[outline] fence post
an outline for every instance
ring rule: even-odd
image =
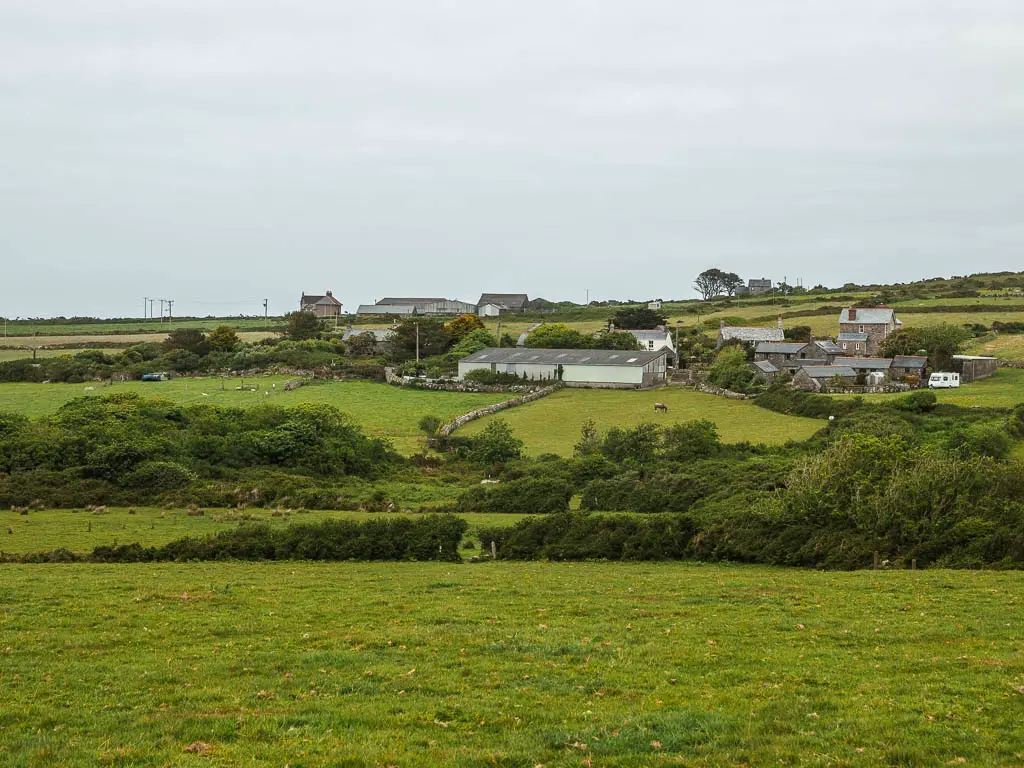
[[[496,542],[492,540],[491,543],[491,554],[492,560],[496,560],[497,554]]]
[[[912,570],[916,570],[917,568],[916,563],[916,559],[912,559],[911,564],[911,568]]]
[[[873,556],[873,570],[878,570],[879,566],[879,555],[878,551],[874,551]]]

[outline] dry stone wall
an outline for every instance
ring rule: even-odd
[[[443,425],[438,431],[438,437],[448,437],[459,428],[472,421],[497,412],[531,402],[547,396],[560,389],[562,385],[559,383],[530,393],[522,396],[466,413]]]

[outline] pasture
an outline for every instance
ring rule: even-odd
[[[1024,369],[1015,369],[1001,368],[991,377],[966,384],[956,389],[942,389],[932,390],[936,395],[939,402],[966,407],[1010,408],[1020,403],[1024,403]],[[893,398],[899,398],[901,394],[871,394],[861,396],[870,401],[882,401]],[[836,397],[853,397],[853,395],[832,395]]]
[[[592,418],[602,431],[614,426],[631,427],[643,422],[652,422],[665,425],[697,419],[708,419],[716,423],[722,441],[779,444],[792,440],[805,440],[824,425],[822,421],[779,414],[759,407],[750,402],[727,399],[678,387],[668,387],[648,391],[616,390],[565,389],[543,399],[472,422],[456,434],[471,435],[483,430],[490,419],[499,418],[507,420],[517,436],[524,441],[527,454],[534,455],[548,453],[571,455],[584,421]],[[653,406],[657,401],[668,405],[669,413],[654,413]]]
[[[66,321],[7,320],[7,336],[51,336],[86,335],[163,334],[170,330],[194,328],[208,332],[221,325],[229,325],[240,331],[261,331],[281,327],[281,318],[270,317],[266,322],[263,317],[187,318],[181,319],[135,318],[83,321],[73,319]]]
[[[1024,362],[1024,334],[1001,334],[992,338],[987,338],[970,341],[965,346],[965,354],[988,355],[995,356],[1003,360],[1019,362]]]
[[[1024,575],[1018,572],[942,571],[825,573],[772,568],[675,564],[431,563],[232,563],[0,566],[0,686],[0,762],[21,766],[133,765],[450,766],[838,766],[1017,765],[1024,755],[1024,650],[1021,618]]]
[[[0,349],[0,362],[31,358],[33,353],[31,349],[27,347],[22,347],[17,349]],[[64,355],[72,356],[76,354],[88,350],[82,349],[42,348],[36,350],[36,358],[43,358],[58,357]]]
[[[99,331],[91,333],[70,335],[62,334],[31,336],[11,336],[3,341],[5,347],[21,347],[28,351],[20,357],[31,356],[31,348],[60,350],[59,354],[72,354],[82,351],[91,344],[103,345],[114,344],[127,346],[138,343],[150,342],[159,343],[167,338],[167,329],[150,332],[106,334]],[[237,334],[243,341],[254,342],[265,338],[279,336],[275,333],[263,331],[242,331]],[[72,349],[61,349],[71,347]]]
[[[18,412],[34,417],[54,412],[62,404],[75,397],[131,392],[181,403],[208,403],[220,406],[250,407],[265,403],[288,406],[304,403],[323,403],[335,406],[349,414],[369,435],[390,439],[399,451],[409,454],[422,450],[424,441],[417,425],[423,415],[434,414],[446,421],[468,411],[504,400],[509,395],[485,393],[441,392],[400,388],[380,383],[356,381],[334,381],[313,383],[290,392],[284,392],[283,385],[291,376],[260,376],[255,378],[177,378],[164,382],[127,381],[105,386],[101,384],[64,384],[0,383],[0,409]],[[237,390],[243,385],[257,387],[257,391]]]

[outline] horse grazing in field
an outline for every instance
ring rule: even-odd
[[[654,411],[657,412],[662,411],[667,413],[669,409],[668,410],[668,406],[662,403],[654,403]]]

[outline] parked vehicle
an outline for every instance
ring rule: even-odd
[[[928,387],[933,389],[944,388],[960,388],[960,374],[955,372],[933,372],[930,377],[928,383]]]
[[[165,381],[169,380],[170,376],[167,372],[155,372],[153,373],[146,373],[141,376],[141,380],[145,382],[161,381]]]

